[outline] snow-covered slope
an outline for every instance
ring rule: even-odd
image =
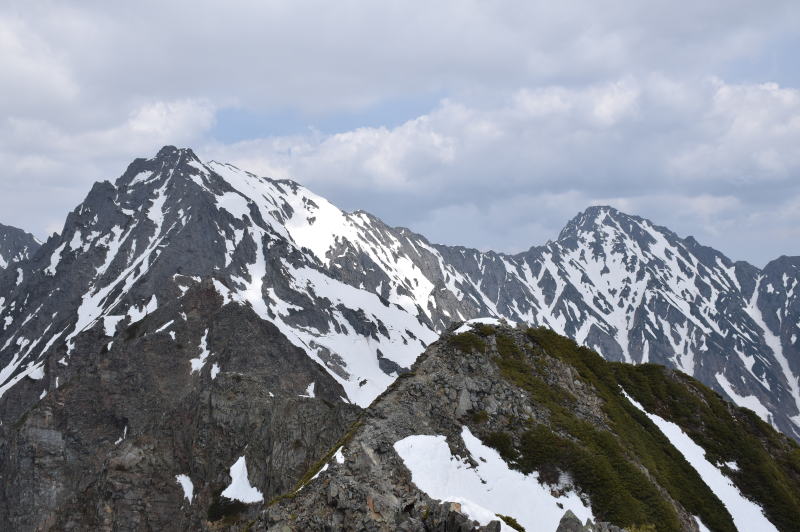
[[[345,388],[349,400],[366,406],[450,323],[477,317],[492,317],[548,326],[594,348],[611,360],[663,363],[691,374],[738,403],[750,407],[788,434],[800,437],[800,385],[797,379],[800,308],[794,288],[800,279],[796,259],[780,258],[762,271],[746,263],[732,262],[720,253],[644,220],[606,207],[591,207],[568,223],[557,240],[513,256],[434,244],[404,228],[391,228],[365,212],[346,213],[295,182],[262,178],[223,163],[202,163],[190,150],[165,147],[152,159],[137,159],[115,183],[97,183],[85,201],[69,215],[62,234],[53,237],[29,260],[0,276],[0,396],[27,377],[43,389],[57,385],[58,370],[80,354],[74,347],[78,334],[101,324],[112,336],[203,278],[213,278],[218,291],[230,301],[247,304],[326,369]]]

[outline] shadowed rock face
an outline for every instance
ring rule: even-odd
[[[30,234],[20,229],[10,226],[0,224],[0,270],[7,268],[10,263],[26,260],[40,247],[40,243]]]
[[[124,330],[111,343],[98,326],[76,337],[76,347],[84,356],[72,360],[63,386],[51,391],[12,426],[3,424],[4,435],[0,461],[3,485],[0,495],[0,520],[6,530],[49,528],[60,530],[90,530],[196,529],[209,519],[209,508],[221,501],[220,493],[230,483],[229,468],[242,456],[246,457],[249,481],[267,500],[289,489],[354,419],[359,409],[342,402],[343,389],[322,368],[246,307],[224,303],[209,281],[192,289],[178,302],[165,306]],[[190,504],[176,480],[178,474],[191,478],[195,490]],[[197,362],[199,345],[204,342],[209,354],[202,366]],[[314,397],[302,397],[314,382]]]

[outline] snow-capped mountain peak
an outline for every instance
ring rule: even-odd
[[[211,277],[228,301],[250,305],[262,319],[271,322],[344,385],[350,401],[366,405],[388,385],[402,368],[409,366],[435,333],[407,311],[384,300],[377,294],[344,282],[325,268],[331,261],[327,249],[344,242],[361,241],[365,218],[344,213],[296,183],[261,178],[230,165],[200,162],[191,150],[164,147],[155,158],[135,160],[115,184],[97,183],[85,201],[69,215],[62,234],[49,240],[30,264],[27,284],[9,289],[11,305],[7,312],[6,349],[11,356],[5,370],[2,393],[26,376],[39,373],[50,350],[65,344],[64,364],[78,354],[74,341],[79,334],[101,325],[111,332],[119,331],[118,323],[131,325],[198,280]],[[56,312],[41,310],[53,306]]]
[[[483,316],[548,326],[615,360],[659,363],[684,370],[795,437],[800,436],[797,368],[800,311],[795,288],[799,274],[793,259],[779,259],[761,271],[643,219],[606,206],[590,207],[569,222],[555,241],[512,255],[432,244],[409,230],[389,227],[363,211],[347,213],[294,181],[267,179],[222,162],[202,162],[191,150],[167,146],[150,159],[136,159],[115,183],[100,182],[68,217],[61,235],[53,237],[15,272],[0,273],[0,395],[24,381],[31,390],[56,386],[59,369],[80,353],[78,338],[88,331],[102,330],[112,338],[206,278],[228,302],[247,305],[328,371],[344,389],[348,400],[366,406],[450,323]]]

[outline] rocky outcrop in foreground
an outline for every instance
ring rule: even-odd
[[[275,501],[247,525],[260,530],[493,530],[620,530],[698,530],[698,520],[712,530],[736,530],[733,517],[718,495],[640,407],[678,425],[705,449],[706,454],[741,491],[761,505],[768,520],[780,530],[791,530],[800,517],[800,451],[794,442],[770,428],[751,412],[733,406],[691,377],[654,365],[634,366],[604,361],[601,356],[545,329],[515,329],[501,325],[477,325],[469,332],[447,334],[427,350],[412,368],[366,410],[362,417],[305,478],[312,478]]]

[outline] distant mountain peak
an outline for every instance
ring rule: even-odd
[[[629,226],[633,223],[642,223],[642,219],[625,213],[607,205],[595,205],[587,208],[583,211],[579,213],[566,224],[559,234],[558,241],[575,237],[582,233],[593,232],[604,226],[623,227]]]
[[[185,157],[189,159],[199,160],[194,152],[191,148],[178,148],[172,145],[165,145],[156,153],[155,159],[173,159],[181,157]]]
[[[147,183],[150,188],[156,188],[168,180],[184,178],[193,179],[199,183],[197,177],[206,170],[203,163],[190,148],[177,148],[173,146],[164,146],[153,158],[137,158],[130,164],[125,172],[116,182],[116,187],[135,187]]]
[[[11,263],[25,260],[31,256],[42,244],[32,235],[18,228],[0,223],[0,270],[4,269]]]
[[[621,211],[609,205],[591,205],[584,209],[583,214],[589,216],[595,216],[595,217],[606,214],[619,214]]]

